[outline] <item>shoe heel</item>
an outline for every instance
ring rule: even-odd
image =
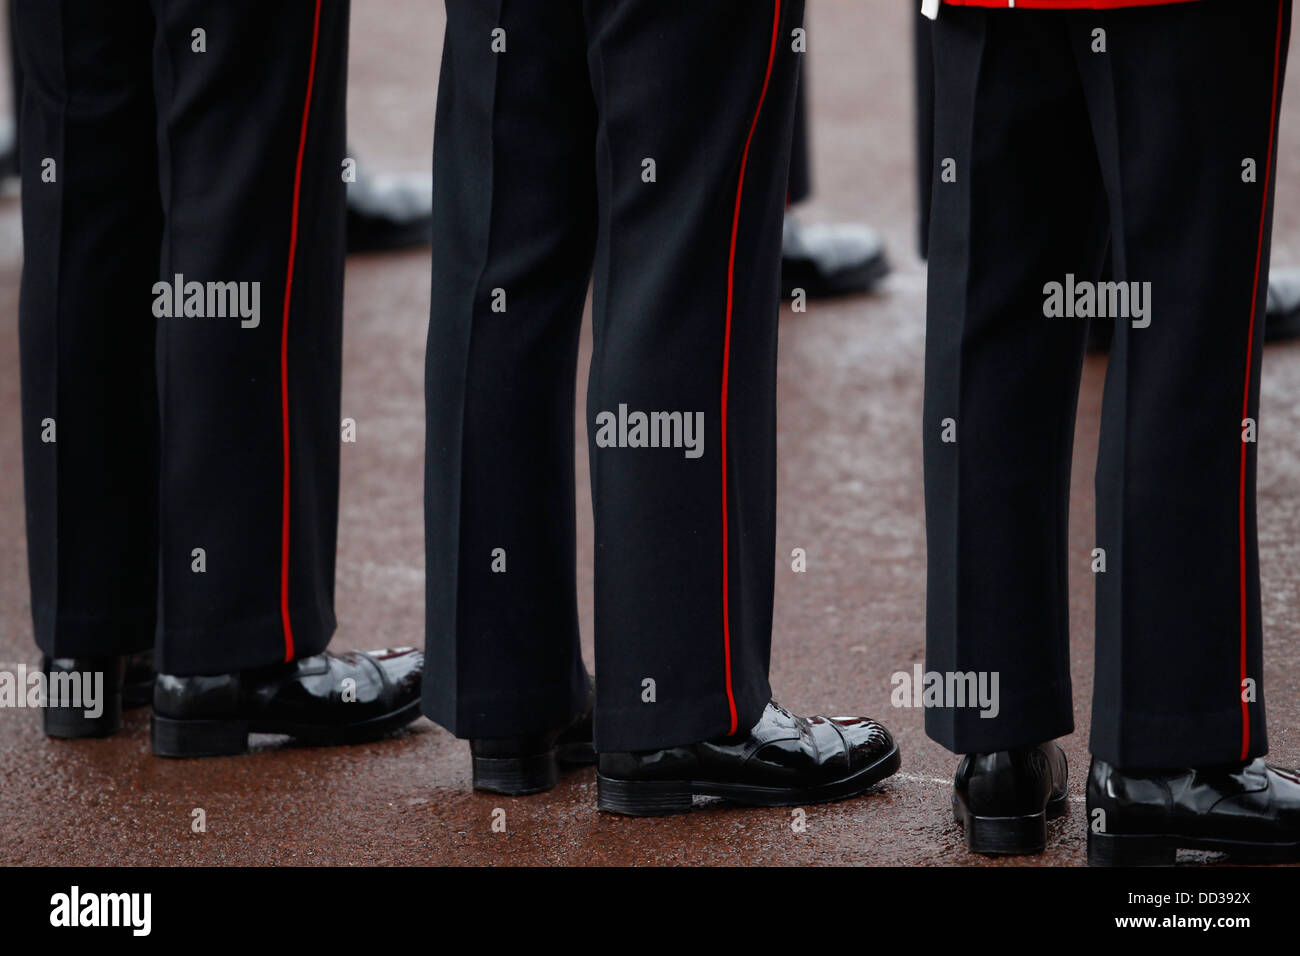
[[[681,781],[638,781],[609,778],[598,773],[598,810],[633,816],[659,816],[688,811],[692,808],[692,794],[688,783]]]
[[[1009,855],[1034,855],[1045,851],[1047,840],[1046,812],[1016,817],[983,817],[972,815],[967,816],[964,824],[966,844],[971,851],[984,854]]]
[[[1176,847],[1161,836],[1099,834],[1089,831],[1087,839],[1088,862],[1089,866],[1108,867],[1132,867],[1173,866],[1176,861]]]
[[[472,755],[472,776],[474,789],[514,796],[519,796],[544,792],[554,787],[558,777],[558,768],[554,749],[544,753],[522,757],[496,757]]]
[[[152,718],[152,750],[157,756],[178,758],[235,755],[247,753],[249,729],[247,722],[220,720],[183,720],[161,717],[155,714]]]
[[[120,729],[122,721],[122,672],[120,658],[56,658],[42,657],[41,669],[46,681],[46,696],[42,708],[43,731],[49,737],[71,739],[109,737]],[[99,699],[98,716],[87,716],[85,704],[90,703],[92,688]]]
[[[84,708],[44,706],[42,715],[44,734],[49,737],[67,739],[90,738],[103,738],[113,735],[120,729],[122,721],[122,700],[118,697],[110,697],[104,700],[102,711],[98,717],[86,717]]]

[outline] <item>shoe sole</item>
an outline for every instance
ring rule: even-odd
[[[787,299],[792,297],[796,288],[802,288],[809,299],[826,299],[868,293],[891,272],[891,265],[883,252],[856,269],[842,273],[835,278],[807,277],[797,282],[782,282],[782,296]]]
[[[120,697],[109,697],[104,700],[102,713],[97,717],[86,717],[83,708],[44,706],[42,717],[44,734],[49,737],[63,739],[105,738],[116,733],[121,728],[123,701]]]
[[[263,721],[174,719],[153,714],[151,724],[153,753],[160,757],[183,758],[238,755],[248,752],[248,736],[253,733],[287,735],[302,743],[322,746],[356,744],[381,739],[416,719],[420,713],[420,701],[416,699],[396,710],[362,722],[334,727],[325,727],[278,721]]]
[[[509,796],[525,796],[547,791],[555,786],[561,768],[574,768],[593,764],[596,760],[594,749],[589,742],[563,744],[544,753],[524,756],[498,757],[472,755],[472,785],[475,790],[497,793]]]
[[[599,810],[629,816],[661,816],[689,811],[694,807],[694,796],[718,797],[740,804],[763,807],[795,806],[831,802],[857,796],[896,772],[901,762],[899,749],[896,743],[890,751],[848,778],[818,787],[806,788],[786,788],[697,780],[624,780],[597,774]]]
[[[1088,865],[1102,867],[1142,867],[1175,865],[1177,849],[1198,850],[1228,854],[1234,863],[1283,863],[1300,861],[1300,842],[1265,843],[1192,837],[1170,834],[1146,835],[1122,835],[1100,834],[1089,831],[1087,845]]]
[[[368,254],[431,246],[433,237],[432,223],[426,222],[408,223],[388,228],[368,228],[352,225],[347,229],[346,254]]]
[[[1293,310],[1277,317],[1266,320],[1264,331],[1266,344],[1272,344],[1300,337],[1300,310]]]
[[[1065,815],[1068,807],[1068,794],[1049,800],[1042,811],[1032,814],[997,817],[972,814],[964,801],[955,792],[952,798],[953,820],[963,826],[966,845],[973,852],[988,855],[1034,855],[1044,852],[1047,842],[1047,822]]]

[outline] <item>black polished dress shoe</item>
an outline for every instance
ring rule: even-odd
[[[428,245],[432,240],[432,180],[428,173],[367,175],[348,185],[346,208],[346,248],[349,253],[393,250],[415,246]]]
[[[19,169],[15,131],[13,120],[7,119],[0,119],[0,181],[17,176]]]
[[[158,675],[155,683],[152,731],[153,752],[162,757],[192,757],[245,753],[250,733],[285,734],[306,743],[324,745],[356,743],[381,738],[419,717],[423,652],[408,647],[367,652],[353,651],[338,655],[324,653],[278,665],[230,674],[207,676]]]
[[[756,724],[745,733],[700,743],[652,751],[598,754],[598,809],[637,817],[663,815],[692,809],[695,795],[718,797],[753,806],[790,806],[839,800],[858,795],[898,770],[900,763],[899,748],[884,726],[866,717],[800,717],[770,701]]]
[[[1047,821],[1061,816],[1067,809],[1067,762],[1064,752],[1054,741],[1034,746],[998,752],[964,755],[955,774],[952,804],[955,821],[962,824],[968,849],[978,853],[1015,855],[1040,853],[1045,849],[1047,840]]]
[[[1266,305],[1265,341],[1271,344],[1300,336],[1300,268],[1276,268],[1269,272]]]
[[[551,789],[557,782],[559,769],[589,765],[597,762],[593,746],[593,722],[594,684],[585,709],[565,728],[543,733],[502,738],[483,738],[471,739],[473,789],[517,796],[539,793]]]
[[[784,227],[781,270],[782,294],[788,298],[800,287],[810,299],[867,292],[890,271],[880,235],[868,225],[828,224],[802,225],[793,215],[786,214]]]
[[[47,692],[42,715],[44,732],[47,736],[68,739],[109,737],[121,728],[124,658],[117,655],[99,658],[43,658],[41,663]]]
[[[1175,770],[1121,770],[1093,757],[1087,788],[1089,865],[1106,866],[1173,866],[1178,848],[1227,853],[1233,862],[1300,862],[1300,773],[1271,767],[1260,757],[1241,765]]]

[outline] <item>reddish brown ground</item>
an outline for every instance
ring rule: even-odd
[[[883,230],[897,271],[877,295],[822,304],[782,321],[779,555],[804,547],[810,558],[806,575],[778,564],[772,681],[783,704],[802,711],[866,712],[886,720],[902,743],[904,770],[866,799],[808,810],[806,833],[792,832],[789,811],[714,808],[675,818],[636,821],[596,813],[593,772],[578,772],[545,796],[513,800],[470,792],[467,747],[422,718],[405,736],[379,744],[332,750],[285,748],[270,740],[252,756],[191,762],[162,761],[149,755],[147,711],[130,712],[123,734],[106,742],[60,742],[43,738],[35,711],[0,710],[0,863],[653,864],[998,864],[968,855],[947,806],[954,758],[924,737],[920,711],[890,709],[889,675],[922,659],[924,551],[919,432],[925,269],[914,255],[909,0],[809,0],[816,191],[809,218],[869,221]],[[344,413],[360,422],[360,442],[344,448],[336,646],[422,642],[422,357],[430,293],[427,249],[403,254],[353,258],[347,275]],[[1259,512],[1272,755],[1280,764],[1300,766],[1300,343],[1269,347],[1264,371]],[[429,164],[442,19],[441,4],[408,0],[367,0],[354,4],[351,74],[351,139],[372,169],[422,169]],[[31,641],[21,491],[16,310],[21,253],[17,197],[0,197],[0,613],[0,668],[39,660]],[[1079,421],[1071,528],[1073,660],[1077,733],[1064,742],[1074,768],[1085,766],[1092,654],[1091,495],[1103,358],[1086,363]],[[1282,124],[1274,262],[1300,266],[1300,88],[1292,75]],[[1049,851],[1028,865],[1077,865],[1085,858],[1080,779],[1075,773],[1070,817],[1053,828]],[[583,626],[590,652],[591,516],[584,506],[579,529]],[[207,834],[190,832],[191,810],[206,810]],[[508,832],[492,833],[489,814],[505,807]],[[586,450],[579,449],[580,494],[586,496]]]

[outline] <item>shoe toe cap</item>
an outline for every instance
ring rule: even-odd
[[[421,690],[424,659],[424,654],[422,650],[410,647],[396,647],[376,650],[351,652],[357,655],[366,657],[383,675],[384,680],[391,689],[396,700],[405,701],[419,696]]]
[[[895,745],[892,735],[882,724],[872,718],[861,716],[845,717],[841,716],[828,718],[838,729],[844,740],[851,766],[857,768],[872,763],[892,750]]]

